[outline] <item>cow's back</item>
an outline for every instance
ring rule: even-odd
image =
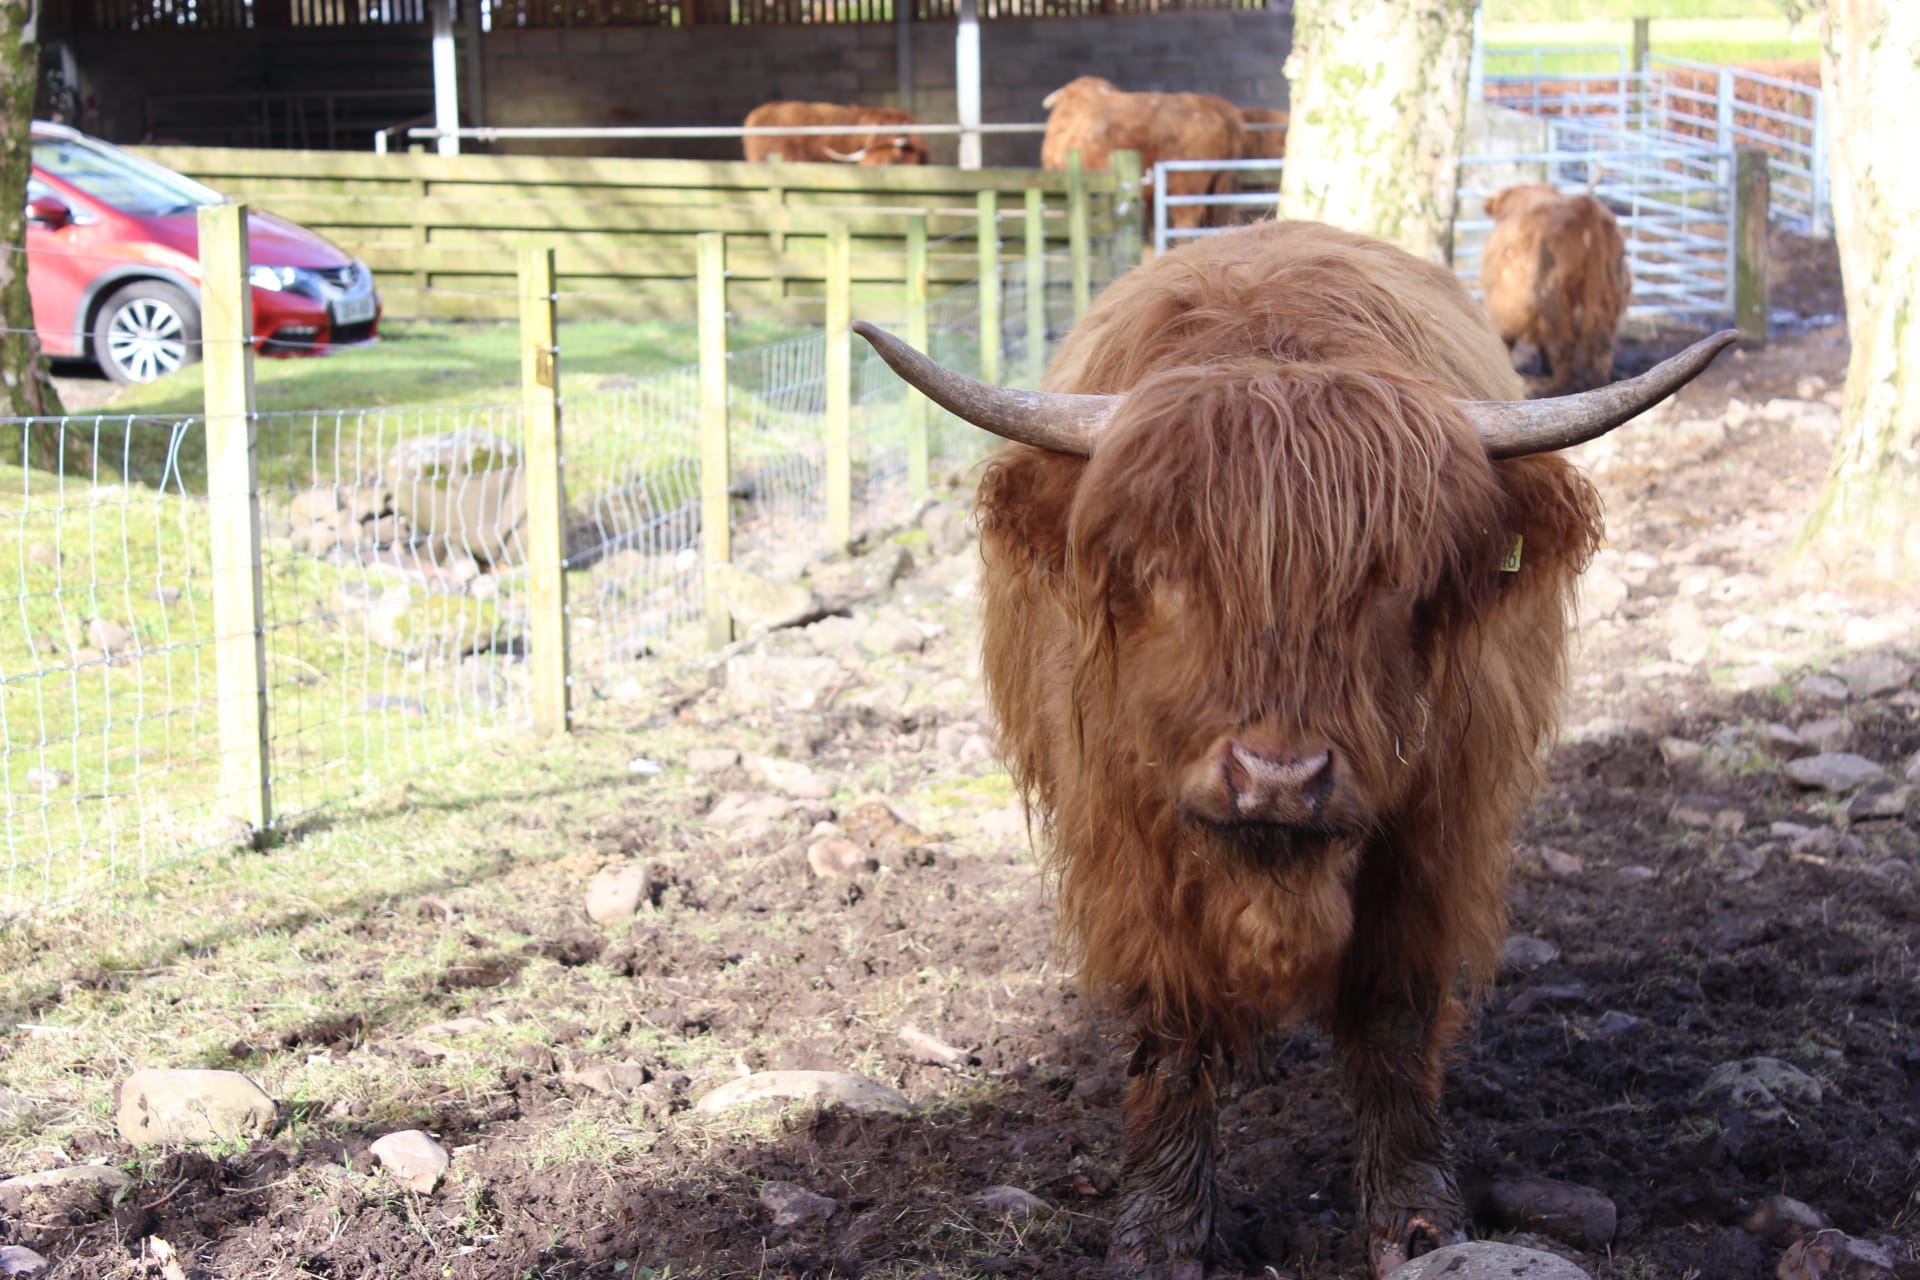
[[[1487,206],[1497,220],[1482,253],[1481,282],[1487,312],[1505,343],[1528,342],[1539,348],[1550,370],[1549,391],[1559,393],[1599,386],[1609,381],[1617,333],[1632,291],[1623,237],[1612,212],[1590,193],[1566,197],[1543,185],[1531,184],[1505,191]]]

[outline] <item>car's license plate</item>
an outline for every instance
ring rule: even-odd
[[[331,305],[333,324],[342,325],[361,323],[372,319],[376,310],[376,297],[370,290],[368,293],[355,297],[348,297],[335,300]]]

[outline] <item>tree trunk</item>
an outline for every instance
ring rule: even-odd
[[[1822,24],[1822,72],[1828,104],[1833,204],[1851,347],[1841,431],[1822,495],[1806,534],[1815,547],[1857,562],[1863,555],[1874,571],[1898,582],[1920,565],[1920,377],[1920,167],[1910,160],[1912,114],[1920,99],[1920,5],[1910,0],[1826,0]]]
[[[1320,220],[1385,239],[1436,262],[1448,261],[1466,106],[1466,90],[1472,43],[1473,0],[1296,0],[1292,52],[1287,61],[1291,117],[1279,207],[1282,217]]]
[[[46,373],[33,323],[25,256],[25,192],[31,169],[31,124],[38,80],[38,45],[22,41],[23,27],[34,10],[31,0],[0,0],[0,311],[4,311],[4,330],[0,335],[0,417],[60,415],[63,409]],[[18,454],[21,433],[9,430],[0,446],[0,459],[6,459],[6,449]]]

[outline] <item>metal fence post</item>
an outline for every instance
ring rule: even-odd
[[[851,403],[851,239],[847,227],[837,226],[829,232],[826,292],[826,339],[825,396],[826,401],[825,488],[829,545],[842,549],[852,541]]]
[[[996,383],[1000,380],[1000,360],[1003,343],[999,271],[998,192],[984,189],[976,194],[976,240],[979,301],[979,346],[981,377],[985,382]]]
[[[1116,184],[1113,206],[1114,234],[1112,261],[1112,274],[1116,276],[1140,264],[1142,232],[1141,200],[1143,171],[1141,152],[1121,149],[1113,154],[1112,161]]]
[[[1088,197],[1086,176],[1078,149],[1068,152],[1068,224],[1072,287],[1073,312],[1076,323],[1090,307],[1091,293],[1091,277]]]
[[[211,577],[223,801],[231,815],[244,821],[257,843],[273,818],[268,731],[268,708],[257,472],[253,334],[246,204],[203,206],[198,215],[200,253]]]
[[[1734,319],[1744,341],[1750,344],[1764,344],[1769,336],[1770,319],[1769,304],[1768,219],[1770,192],[1769,155],[1763,148],[1740,148],[1736,154],[1734,192]]]
[[[696,267],[698,371],[703,602],[708,645],[718,648],[732,641],[732,620],[722,589],[726,568],[731,563],[730,444],[728,406],[727,339],[723,232],[705,232],[696,236]]]
[[[561,468],[561,431],[554,259],[552,247],[522,247],[519,266],[521,373],[527,501],[527,552],[529,568],[529,637],[533,716],[536,733],[546,736],[567,732],[569,707],[565,564],[562,530],[564,498]]]
[[[906,340],[923,353],[929,350],[928,216],[917,212],[908,219],[905,277],[906,313]],[[929,408],[926,397],[910,390],[906,399],[908,446],[909,495],[917,501],[927,496],[930,486]]]
[[[1026,369],[1025,373],[1029,386],[1038,387],[1043,378],[1047,355],[1046,282],[1046,251],[1044,193],[1035,187],[1024,192],[1024,212]]]
[[[1828,161],[1828,129],[1824,91],[1817,89],[1812,94],[1813,114],[1810,163],[1811,187],[1810,235],[1816,238],[1826,236],[1831,231]]]
[[[1716,131],[1715,146],[1732,150],[1737,144],[1733,136],[1734,114],[1734,85],[1733,72],[1730,67],[1721,67],[1717,77],[1716,116]]]

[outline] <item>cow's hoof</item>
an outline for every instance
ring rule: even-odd
[[[1400,1214],[1391,1223],[1375,1228],[1371,1234],[1369,1256],[1373,1280],[1384,1280],[1413,1259],[1448,1245],[1465,1242],[1467,1238],[1463,1230],[1442,1225],[1420,1214]]]

